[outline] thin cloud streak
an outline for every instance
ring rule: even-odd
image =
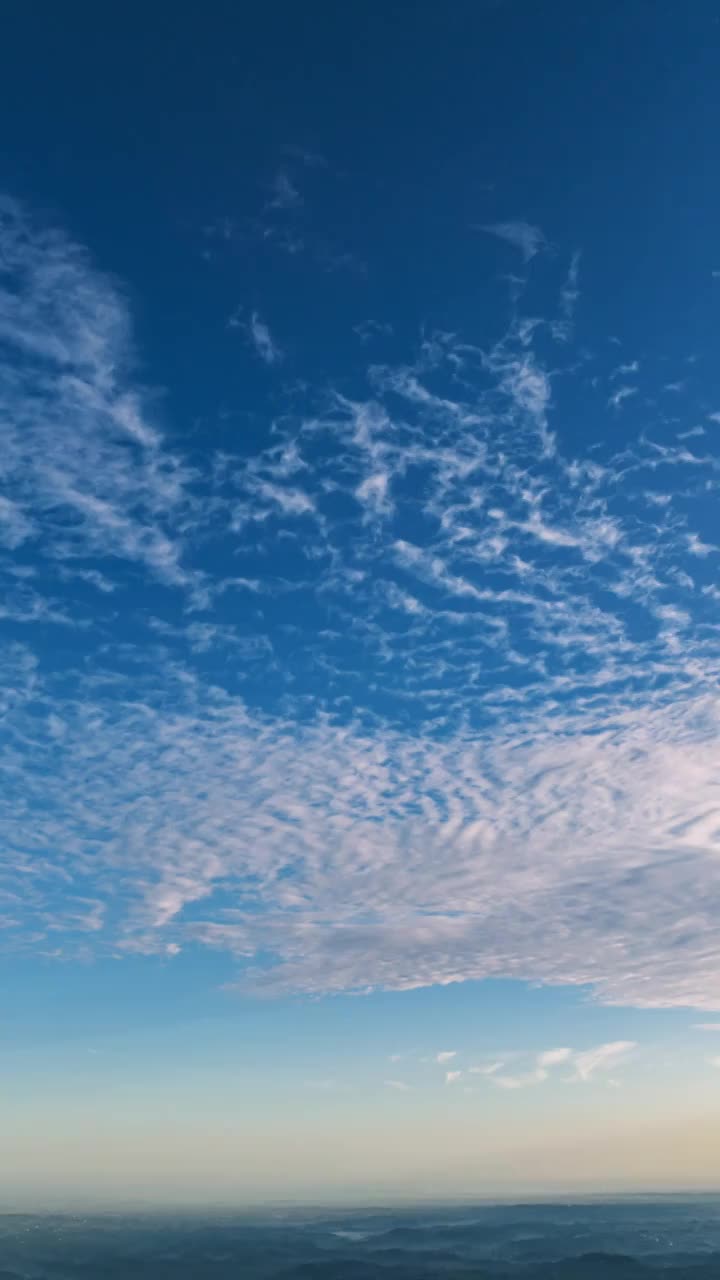
[[[546,245],[545,236],[539,228],[523,220],[510,220],[508,221],[485,225],[478,229],[505,241],[521,252],[524,261],[527,265]]]

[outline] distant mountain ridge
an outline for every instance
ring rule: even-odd
[[[291,1211],[256,1216],[229,1213],[99,1214],[0,1215],[0,1280],[720,1280],[720,1199],[678,1201],[472,1207],[332,1213]]]

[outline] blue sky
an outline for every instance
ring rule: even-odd
[[[0,211],[2,751],[7,800],[2,816],[0,1064],[18,1195],[152,1198],[397,1195],[709,1184],[720,1127],[718,676],[720,389],[715,351],[720,289],[715,140],[720,122],[719,27],[713,5],[505,3],[401,6],[282,8],[266,18],[218,3],[205,16],[131,4],[112,17],[87,4],[37,17],[12,5],[0,65],[4,136]]]

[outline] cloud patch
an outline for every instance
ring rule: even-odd
[[[543,249],[547,246],[547,242],[541,229],[523,220],[519,219],[483,225],[479,229],[504,241],[521,252],[523,261],[527,264]]]
[[[576,291],[576,276],[559,278],[548,319],[518,314],[485,346],[472,334],[424,333],[395,366],[362,365],[352,387],[289,390],[285,412],[246,434],[190,449],[155,421],[156,396],[137,382],[128,302],[79,245],[6,200],[0,209],[3,472],[0,536],[4,619],[13,631],[1,660],[2,752],[14,804],[3,816],[2,888],[21,924],[2,932],[2,947],[77,956],[174,955],[195,946],[223,952],[230,984],[261,995],[400,990],[490,977],[585,986],[604,1004],[720,1009],[720,843],[718,662],[711,529],[720,466],[713,432],[677,443],[678,424],[660,416],[639,435],[606,402],[608,374],[597,378],[601,441],[569,432],[560,389],[586,373],[568,333],[548,353],[559,290]],[[494,1062],[475,1071],[499,1082],[565,1070],[587,1083],[632,1051],[621,1042],[600,1052],[548,1048],[521,1073]],[[282,354],[265,321],[241,316],[259,360],[274,366]],[[524,257],[543,247],[538,236],[503,225]],[[674,397],[673,413],[691,426],[707,408]]]

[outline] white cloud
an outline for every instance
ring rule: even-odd
[[[550,1081],[553,1068],[568,1066],[573,1070],[569,1077],[563,1077],[566,1083],[590,1082],[597,1076],[602,1076],[605,1082],[617,1087],[619,1082],[606,1074],[627,1060],[638,1047],[635,1042],[619,1041],[600,1045],[588,1050],[580,1051],[567,1047],[545,1050],[535,1054],[515,1054],[516,1058],[525,1059],[526,1069],[511,1074],[503,1071],[504,1063],[499,1061],[487,1067],[471,1068],[472,1073],[486,1075],[491,1083],[501,1089],[513,1091],[537,1086]],[[554,1080],[561,1078],[555,1075]]]
[[[635,359],[629,362],[622,363],[613,370],[610,376],[614,379],[621,377],[626,377],[627,375],[637,373],[640,368],[639,360]]]
[[[369,371],[367,399],[296,389],[278,420],[224,435],[226,451],[186,453],[147,410],[157,399],[135,384],[129,316],[123,295],[67,237],[34,228],[18,205],[3,205],[0,241],[7,270],[0,300],[0,335],[11,356],[0,372],[5,546],[22,553],[1,561],[8,591],[0,607],[24,639],[0,654],[6,758],[18,799],[3,820],[7,888],[23,905],[22,946],[61,942],[67,953],[170,955],[178,947],[217,947],[237,962],[237,984],[260,993],[396,990],[489,977],[588,986],[604,1004],[720,1008],[720,978],[714,952],[720,897],[719,723],[717,638],[707,625],[712,598],[684,513],[696,499],[713,503],[719,466],[710,430],[696,453],[658,423],[658,441],[638,437],[611,412],[597,451],[558,422],[551,392],[557,376],[584,385],[570,347],[563,368],[548,369],[540,340],[549,323],[520,315],[488,351],[449,333],[423,335],[414,364]],[[517,1081],[554,1066],[532,1061],[491,1075]],[[49,628],[72,628],[72,646],[48,643]],[[699,410],[681,398],[672,411],[694,422]],[[579,1076],[592,1079],[601,1066],[579,1057]]]
[[[609,398],[608,403],[613,409],[619,409],[626,400],[637,394],[637,387],[623,385],[613,392]]]
[[[712,553],[719,551],[717,546],[703,542],[697,534],[692,533],[687,535],[688,551],[693,555],[701,558],[705,558]]]
[[[299,489],[276,485],[262,480],[257,485],[255,491],[257,495],[268,503],[277,506],[284,514],[293,515],[307,514],[315,510],[315,504],[312,498],[305,492]]]
[[[573,1060],[575,1079],[584,1082],[591,1080],[596,1074],[612,1070],[620,1063],[626,1060],[638,1047],[636,1043],[631,1041],[618,1041],[602,1044],[592,1049],[575,1054]]]
[[[720,1022],[705,1022],[693,1024],[693,1029],[698,1030],[703,1032],[720,1033]]]
[[[257,311],[251,313],[248,329],[250,338],[258,355],[265,364],[272,365],[281,361],[283,357],[283,352],[274,339],[266,322],[261,319]]]
[[[10,550],[15,550],[30,538],[37,531],[34,523],[17,503],[4,496],[0,495],[0,542]]]
[[[375,339],[379,339],[389,337],[393,335],[393,326],[387,322],[380,322],[373,320],[367,320],[353,326],[353,332],[355,332],[362,343],[368,343]]]
[[[462,1071],[458,1070],[446,1071],[445,1080],[446,1084],[450,1085],[456,1083],[462,1076]]]
[[[82,864],[90,846],[96,875],[112,895],[122,937],[152,947],[195,941],[248,957],[258,950],[274,954],[275,962],[242,978],[257,989],[314,991],[411,986],[496,975],[593,985],[604,1002],[720,1007],[720,988],[708,944],[714,935],[716,899],[713,878],[720,819],[713,823],[718,727],[715,702],[617,713],[612,723],[548,727],[535,720],[493,742],[458,736],[425,746],[394,731],[369,736],[318,725],[300,732],[290,724],[263,725],[232,699],[215,694],[194,709],[194,687],[176,689],[173,712],[149,704],[147,689],[118,709],[91,700],[52,703],[65,728],[64,749],[49,777],[42,744],[30,747],[22,703],[11,713],[25,744],[19,757],[27,802],[41,796],[34,838]],[[241,885],[252,877],[255,907],[246,911],[240,889],[233,909],[211,904],[214,885]],[[6,820],[6,840],[22,849],[23,813]],[[32,870],[42,893],[43,862]],[[367,919],[368,879],[372,886],[372,916]],[[677,876],[677,849],[683,848],[682,877]],[[453,865],[452,880],[437,869]]]
[[[387,1087],[400,1092],[407,1092],[410,1090],[410,1086],[406,1082],[399,1080],[385,1080],[385,1086]]]
[[[539,228],[521,220],[511,220],[483,226],[478,229],[489,233],[505,241],[520,251],[526,264],[541,250],[545,248],[547,243],[544,234]]]
[[[281,170],[274,176],[272,187],[273,194],[267,206],[270,209],[278,209],[283,210],[299,208],[303,202],[302,197],[296,186],[287,172]]]
[[[572,1055],[572,1049],[564,1047],[544,1051],[539,1054],[537,1060],[538,1066],[542,1069],[546,1069],[551,1067],[568,1061]]]
[[[568,342],[572,336],[575,310],[580,296],[579,283],[580,252],[576,251],[571,258],[567,276],[560,293],[560,318],[551,322],[551,331],[554,338],[562,342]]]
[[[436,1061],[441,1064],[450,1061],[457,1056],[456,1051],[441,1051],[436,1056]]]
[[[275,340],[266,321],[262,319],[257,311],[252,311],[248,319],[244,306],[239,305],[228,318],[227,324],[228,328],[238,330],[262,361],[269,366],[279,364],[284,358],[284,352]]]
[[[355,491],[358,501],[365,505],[369,517],[374,518],[391,514],[393,510],[393,504],[389,496],[390,477],[387,472],[377,471],[367,476],[358,486]]]
[[[536,1085],[541,1083],[547,1079],[547,1071],[538,1067],[533,1070],[523,1074],[513,1075],[496,1074],[492,1078],[494,1084],[503,1089],[508,1090],[517,1090]]]
[[[201,579],[183,567],[184,543],[195,522],[189,488],[194,470],[165,446],[159,431],[147,421],[144,404],[150,398],[127,382],[132,353],[127,305],[114,284],[95,271],[85,251],[55,230],[37,230],[27,219],[21,206],[6,198],[0,199],[0,250],[4,271],[0,300],[0,335],[7,352],[0,381],[0,409],[3,419],[3,477],[12,490],[0,505],[0,538],[11,548],[30,544],[36,554],[66,563],[84,557],[112,557],[141,564],[155,579],[191,590]]]

